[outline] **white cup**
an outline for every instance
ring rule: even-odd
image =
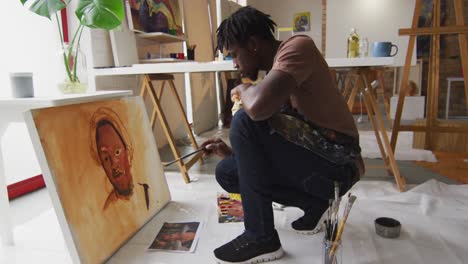
[[[16,72],[14,73],[10,73],[10,79],[12,92],[12,96],[15,98],[21,98],[34,97],[33,80],[33,74],[30,72]]]

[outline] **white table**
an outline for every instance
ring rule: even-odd
[[[1,139],[3,136],[6,129],[11,122],[24,122],[23,116],[23,112],[31,109],[48,107],[89,102],[122,97],[131,95],[133,91],[104,91],[91,93],[64,95],[52,97],[15,98],[0,98],[0,237],[1,241],[0,245],[12,245],[13,241],[12,224],[11,220],[6,181],[6,177],[3,162],[1,147]]]
[[[211,72],[236,71],[231,60],[226,60],[224,61],[202,62],[189,62],[167,63],[141,64],[136,64],[130,67],[124,67],[106,68],[94,69],[95,76],[129,75],[139,74],[160,73],[186,73]],[[330,68],[349,67],[358,67],[381,66],[393,65],[394,61],[394,57],[368,57],[364,58],[325,58]]]
[[[448,119],[449,110],[450,98],[451,90],[451,86],[452,82],[464,82],[464,78],[462,77],[448,77],[447,80],[447,89],[446,104],[445,115],[445,119]]]
[[[129,67],[119,67],[94,69],[94,74],[96,77],[101,76],[132,75],[159,73],[188,73],[215,72],[215,80],[217,99],[217,104],[218,114],[220,114],[222,110],[221,101],[221,88],[219,74],[221,72],[232,71],[236,71],[231,60],[224,60],[222,61],[200,62],[188,62],[166,63],[140,64],[136,64]],[[326,61],[330,68],[345,68],[362,67],[385,66],[392,66],[394,62],[394,57],[366,57],[364,58],[326,58]]]

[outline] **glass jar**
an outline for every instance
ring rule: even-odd
[[[86,56],[77,45],[70,46],[68,43],[64,43],[62,47],[57,54],[57,58],[60,66],[58,89],[64,94],[77,93],[85,93],[88,89],[88,80],[87,71]]]
[[[341,264],[342,262],[342,249],[341,240],[335,242],[324,238],[323,243],[323,248],[322,252],[323,258],[323,264]]]
[[[369,43],[367,38],[364,38],[359,41],[359,57],[368,57],[368,55]]]

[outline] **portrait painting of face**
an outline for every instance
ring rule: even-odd
[[[104,107],[99,109],[94,113],[91,126],[96,128],[91,130],[91,138],[95,139],[95,142],[92,142],[92,152],[95,152],[108,180],[112,184],[113,188],[106,200],[103,209],[105,210],[118,199],[129,200],[133,193],[134,184],[131,169],[131,141],[126,134],[126,130],[119,120],[118,116],[110,109]],[[147,189],[145,192],[145,198],[148,196]]]
[[[112,184],[115,190],[119,195],[128,196],[132,194],[133,186],[132,176],[130,170],[130,164],[128,159],[128,155],[125,143],[114,126],[108,120],[103,120],[98,125],[96,133],[96,140],[99,158],[107,177]]]
[[[126,98],[32,110],[27,113],[26,118],[28,127],[54,207],[73,261],[77,263],[102,263],[114,253],[170,200],[170,195],[144,104],[140,97],[126,97]]]

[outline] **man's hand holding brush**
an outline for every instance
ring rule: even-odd
[[[232,153],[232,149],[220,138],[216,138],[214,139],[210,139],[202,143],[201,146],[205,148],[203,152],[203,156],[205,157],[214,154],[218,156],[223,159],[227,156],[231,155]]]

